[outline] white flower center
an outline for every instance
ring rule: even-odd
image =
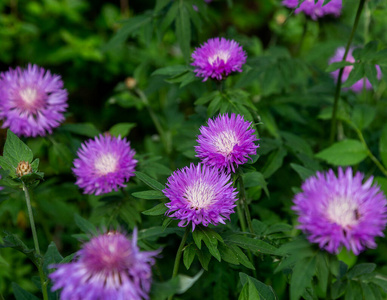
[[[202,180],[198,180],[189,186],[187,186],[184,194],[184,198],[191,204],[192,208],[199,209],[207,207],[212,204],[212,200],[213,202],[215,195],[214,187],[202,182]]]
[[[233,148],[238,142],[238,140],[233,130],[227,130],[221,132],[215,137],[214,144],[218,151],[224,155],[228,155],[232,152]]]
[[[97,158],[94,165],[95,168],[99,174],[104,175],[115,171],[117,166],[118,158],[112,154],[110,153],[106,153]]]
[[[357,224],[360,217],[358,210],[358,205],[349,199],[343,198],[335,198],[337,199],[332,199],[327,208],[326,212],[329,219],[333,222],[343,227],[349,227],[353,225]]]
[[[226,64],[230,56],[228,52],[226,51],[219,51],[214,55],[209,58],[208,57],[208,61],[212,66],[214,62],[219,58],[219,60],[223,60]]]
[[[24,89],[19,92],[21,98],[26,105],[31,106],[33,105],[36,100],[37,96],[37,90],[32,88],[31,88],[27,87],[29,88]]]

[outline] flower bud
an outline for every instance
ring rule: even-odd
[[[28,161],[20,161],[16,169],[16,173],[18,177],[21,177],[28,174],[32,173],[32,168]]]

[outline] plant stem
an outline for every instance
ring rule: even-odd
[[[331,128],[330,137],[330,141],[331,145],[334,142],[336,134],[337,112],[338,104],[341,92],[342,77],[343,75],[344,67],[342,67],[339,72],[335,93],[333,109],[332,113]],[[346,46],[344,55],[342,61],[345,61],[350,47],[356,30],[360,19],[360,16],[364,6],[365,0],[360,0],[355,19],[349,39]]]
[[[243,210],[244,210],[248,226],[250,232],[254,234],[254,231],[252,225],[251,217],[248,205],[246,202],[245,191],[243,179],[241,175],[240,175],[238,179],[239,183],[240,200],[242,204]]]
[[[23,186],[23,190],[25,194],[26,201],[29,217],[34,244],[35,250],[37,254],[39,257],[39,261],[36,265],[38,269],[40,279],[42,288],[43,299],[46,300],[48,299],[47,289],[47,285],[44,274],[42,266],[41,252],[40,251],[36,228],[33,216],[32,208],[31,204],[30,197],[28,190],[24,182],[22,182]]]
[[[180,245],[176,254],[176,256],[173,271],[171,279],[177,276],[181,258],[183,248],[184,248],[188,235],[190,231],[190,226],[187,225],[186,229],[181,241]],[[168,299],[168,300],[172,300],[173,296],[172,294]]]
[[[346,122],[349,124],[349,126],[350,124],[357,134],[361,142],[365,148],[367,153],[367,155],[375,164],[383,174],[383,175],[387,177],[387,171],[379,161],[373,154],[370,150],[367,144],[361,131],[351,122]]]

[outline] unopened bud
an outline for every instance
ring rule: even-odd
[[[286,20],[286,16],[282,14],[280,14],[276,16],[275,19],[278,25],[282,25]]]
[[[31,166],[28,161],[20,161],[16,169],[16,173],[18,177],[21,177],[28,174],[32,173],[32,169]]]
[[[135,78],[131,77],[127,77],[125,80],[125,85],[126,83],[127,88],[132,89],[137,85],[137,82]]]

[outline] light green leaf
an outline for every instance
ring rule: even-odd
[[[165,213],[168,209],[165,205],[164,203],[161,203],[148,210],[142,212],[142,214],[147,215],[155,216],[160,215],[164,215]]]
[[[30,148],[24,143],[13,133],[9,130],[7,130],[7,138],[4,147],[3,153],[3,157],[9,161],[15,169],[17,167],[20,161],[27,161],[31,163],[33,158],[33,154]]]
[[[316,154],[316,157],[321,159],[333,165],[338,166],[342,166],[355,165],[359,163],[364,160],[367,156],[367,150],[361,142],[357,140],[348,139],[336,143],[320,152]]]
[[[116,124],[108,130],[110,131],[111,135],[116,136],[116,137],[121,136],[122,138],[127,136],[132,128],[133,128],[137,125],[134,123],[120,123]]]

